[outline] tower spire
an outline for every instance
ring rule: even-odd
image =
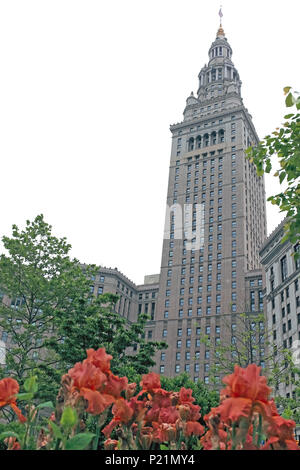
[[[222,10],[222,6],[221,4],[219,12],[220,22],[220,27],[222,27],[222,20],[223,14]]]
[[[222,20],[223,14],[222,10],[222,6],[221,4],[219,12],[220,22],[220,26],[217,33],[217,37],[225,37],[225,35],[222,25]]]

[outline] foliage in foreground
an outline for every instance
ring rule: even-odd
[[[257,148],[249,148],[246,153],[251,162],[255,164],[257,170],[257,174],[261,176],[265,173],[270,173],[278,161],[280,166],[279,170],[273,175],[279,179],[280,184],[285,182],[287,186],[285,190],[272,196],[268,199],[273,205],[277,205],[281,212],[286,213],[287,219],[285,227],[285,236],[282,241],[284,243],[287,239],[292,243],[299,241],[300,227],[300,112],[300,102],[299,93],[291,91],[291,87],[285,87],[284,92],[286,96],[286,107],[291,108],[295,107],[294,111],[284,116],[285,121],[282,127],[275,130],[272,134],[265,137],[259,144]]]
[[[140,383],[141,390],[137,393],[135,383],[128,383],[128,378],[115,376],[110,369],[111,356],[106,353],[105,348],[96,350],[91,349],[87,350],[87,358],[79,362],[62,377],[60,390],[57,398],[55,410],[44,424],[40,422],[39,415],[40,411],[52,407],[52,403],[35,403],[34,396],[37,391],[36,377],[32,376],[24,382],[25,393],[19,394],[19,385],[15,379],[5,378],[0,381],[0,407],[5,414],[10,407],[20,421],[21,430],[12,431],[11,427],[0,434],[0,438],[9,450],[29,449],[64,450],[76,449],[81,450],[87,449],[100,450],[100,433],[105,435],[104,450],[152,450],[156,449],[205,450],[299,450],[294,434],[295,425],[294,421],[282,418],[278,413],[274,401],[269,398],[271,392],[265,377],[260,376],[260,367],[254,364],[249,365],[245,370],[236,365],[234,373],[225,377],[223,381],[227,386],[220,394],[220,405],[213,409],[203,418],[205,425],[201,424],[200,406],[195,404],[191,389],[182,388],[177,392],[163,390],[159,375],[152,373],[144,375]],[[97,423],[95,433],[87,432],[87,421],[91,416]],[[26,402],[25,408],[21,410],[17,404],[17,398]],[[112,417],[105,426],[109,412]]]

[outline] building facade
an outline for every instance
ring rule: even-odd
[[[288,240],[284,243],[281,242],[284,235],[284,226],[286,221],[284,220],[273,232],[268,238],[263,245],[260,252],[261,258],[266,274],[266,309],[268,328],[272,335],[272,350],[269,352],[276,357],[281,355],[283,350],[290,350],[294,355],[294,360],[299,362],[300,344],[300,259],[295,259],[293,255],[297,250],[300,254],[300,242],[293,246]],[[293,377],[286,377],[286,381],[282,381],[276,385],[276,392],[281,396],[289,398],[296,398],[295,386],[293,384]]]
[[[250,290],[245,288],[252,273],[257,284],[253,295],[261,296],[253,301],[258,308],[263,309],[261,289],[264,282],[259,257],[259,249],[267,235],[264,178],[257,176],[255,167],[245,157],[245,150],[251,145],[257,145],[259,141],[251,116],[243,103],[241,95],[241,82],[239,74],[232,61],[232,51],[221,25],[209,50],[209,62],[200,70],[197,97],[192,93],[187,99],[183,122],[171,126],[172,143],[167,200],[167,213],[163,246],[155,334],[155,341],[165,340],[170,345],[163,355],[158,352],[156,371],[171,376],[186,371],[195,380],[209,382],[210,352],[200,339],[203,334],[209,337],[211,348],[218,344],[230,341],[223,325],[251,307]]]

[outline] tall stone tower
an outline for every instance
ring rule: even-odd
[[[259,141],[251,116],[245,107],[241,95],[241,82],[239,74],[232,61],[232,51],[221,24],[216,37],[209,50],[209,62],[200,71],[197,95],[191,94],[187,99],[183,122],[171,126],[172,143],[167,200],[167,212],[163,247],[157,310],[153,337],[157,340],[165,340],[169,346],[166,351],[157,353],[155,371],[170,376],[186,371],[195,380],[209,380],[208,375],[211,363],[211,349],[217,344],[229,341],[223,330],[225,319],[231,321],[236,314],[245,312],[249,302],[246,285],[249,280],[249,273],[254,272],[258,287],[262,285],[258,250],[267,236],[264,179],[257,176],[254,166],[245,157],[245,149]],[[199,340],[203,334],[210,338],[210,349]]]

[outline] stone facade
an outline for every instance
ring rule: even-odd
[[[172,143],[167,200],[168,207],[175,209],[167,212],[162,257],[155,334],[155,340],[166,340],[169,346],[163,357],[158,353],[156,371],[172,376],[185,371],[195,380],[210,381],[207,372],[210,366],[206,346],[200,341],[200,336],[209,332],[211,348],[218,344],[230,341],[223,325],[239,314],[251,309],[250,290],[246,286],[253,274],[256,280],[255,297],[255,308],[262,310],[262,297],[258,300],[259,283],[264,284],[259,257],[259,249],[267,235],[264,178],[257,176],[255,168],[245,157],[245,150],[251,145],[257,145],[259,141],[251,116],[243,104],[239,74],[232,61],[232,50],[221,27],[209,51],[209,61],[199,73],[199,85],[197,97],[192,93],[187,100],[183,122],[171,126]],[[197,209],[202,207],[201,218],[197,218]],[[185,213],[185,205],[189,205],[189,214]],[[201,242],[197,247],[197,233]]]
[[[293,245],[288,241],[281,243],[284,233],[285,219],[273,232],[264,243],[260,251],[261,258],[266,274],[266,310],[268,326],[269,331],[272,332],[272,345],[270,354],[279,355],[281,354],[282,349],[289,350],[294,353],[294,359],[299,361],[300,345],[300,259],[296,261],[293,255],[296,250],[300,251],[300,243]],[[295,388],[292,384],[291,378],[287,378],[286,382],[277,383],[276,392],[280,395],[286,397],[295,397]]]

